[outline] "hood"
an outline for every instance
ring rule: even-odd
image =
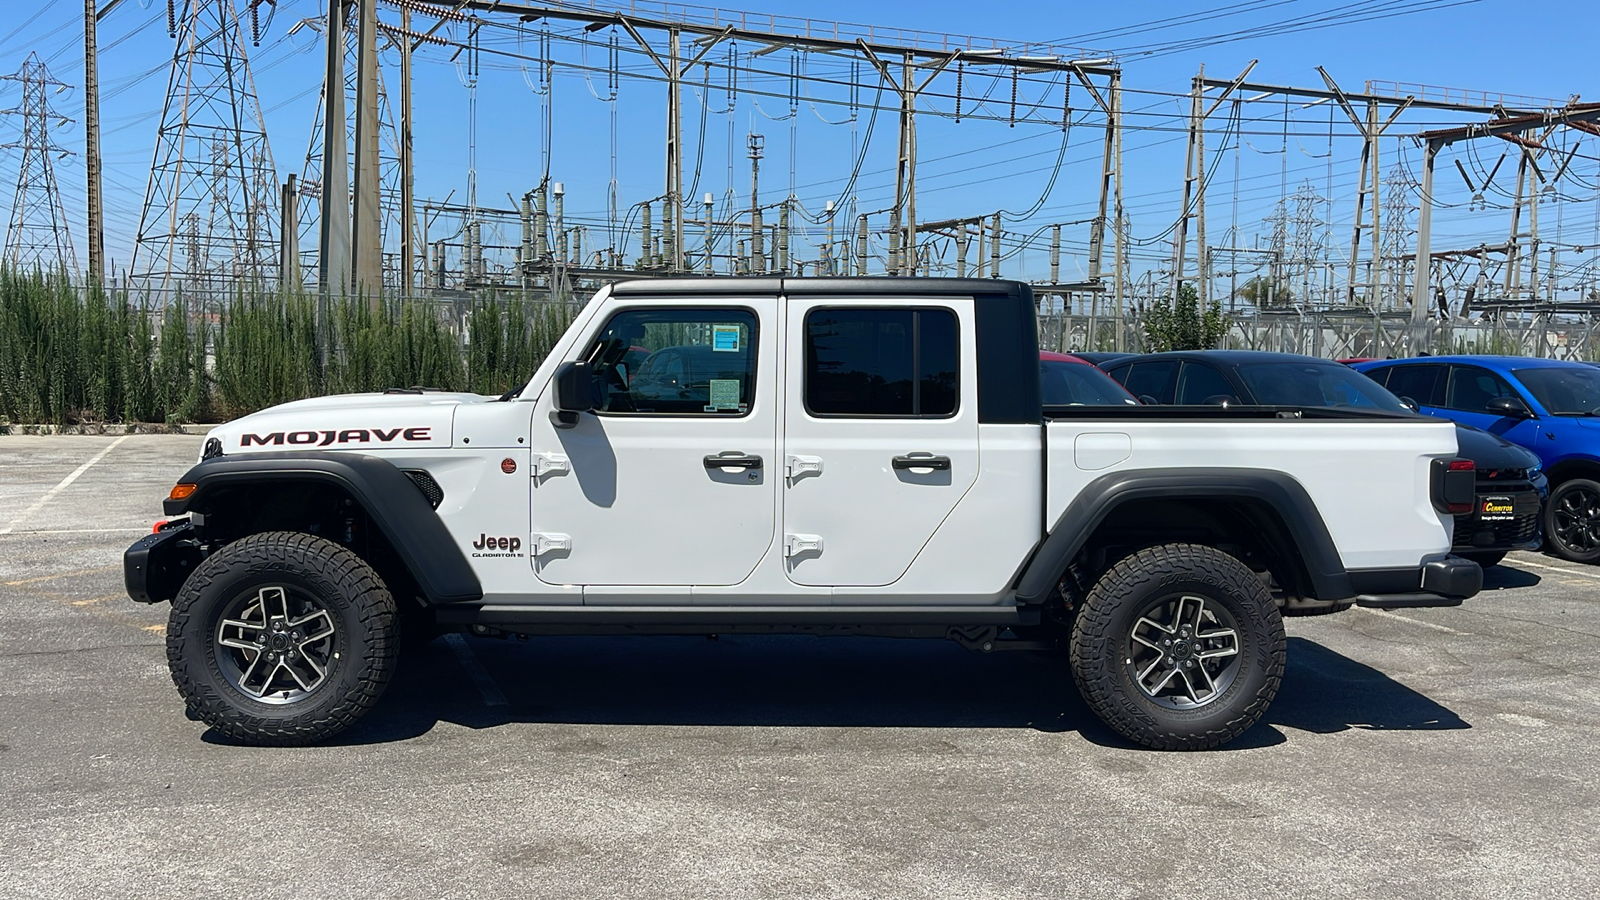
[[[1539,458],[1532,452],[1492,434],[1470,426],[1457,424],[1458,456],[1473,460],[1477,469],[1531,468],[1539,464]]]
[[[207,437],[219,439],[223,454],[300,450],[358,450],[439,448],[451,446],[454,409],[463,404],[488,402],[494,398],[473,394],[428,391],[423,393],[372,393],[339,395],[295,401],[265,409],[213,429]]]

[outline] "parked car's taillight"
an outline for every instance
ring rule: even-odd
[[[1443,514],[1458,515],[1472,513],[1475,504],[1476,472],[1475,463],[1471,460],[1458,458],[1450,460],[1435,459],[1432,466],[1431,495],[1434,508]]]

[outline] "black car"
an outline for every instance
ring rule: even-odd
[[[1126,357],[1102,364],[1108,374],[1145,403],[1192,405],[1249,405],[1358,408],[1405,414],[1414,411],[1376,382],[1338,362],[1299,355],[1256,351],[1179,351]],[[1458,453],[1477,465],[1477,501],[1473,512],[1456,516],[1452,551],[1487,566],[1495,565],[1512,549],[1533,550],[1541,546],[1540,510],[1548,486],[1536,455],[1485,431],[1457,424]]]
[[[1138,355],[1126,352],[1090,351],[1088,352],[1074,352],[1070,354],[1091,363],[1103,369],[1115,361]]]

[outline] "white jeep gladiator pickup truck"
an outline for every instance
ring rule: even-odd
[[[1041,407],[1035,301],[1027,284],[999,280],[727,278],[629,281],[599,291],[525,386],[498,398],[415,389],[289,402],[218,427],[164,504],[169,520],[125,553],[125,582],[133,600],[172,603],[166,648],[173,677],[192,715],[235,739],[263,745],[317,742],[352,724],[379,698],[402,648],[451,629],[481,635],[808,633],[950,638],[976,649],[1061,646],[1087,704],[1119,733],[1150,748],[1216,747],[1251,727],[1275,696],[1286,658],[1282,618],[1364,605],[1452,606],[1480,590],[1480,567],[1449,554],[1453,513],[1473,501],[1473,463],[1458,459],[1452,424],[1411,414],[1287,407]]]

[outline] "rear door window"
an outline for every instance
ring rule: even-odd
[[[1469,412],[1488,412],[1488,401],[1500,397],[1517,397],[1516,393],[1504,379],[1488,370],[1477,366],[1452,365],[1444,406],[1451,409]]]
[[[1442,364],[1418,364],[1414,365],[1398,365],[1384,368],[1367,374],[1387,388],[1390,393],[1398,397],[1410,398],[1422,406],[1438,407],[1443,405],[1441,388],[1445,379],[1446,366]]]
[[[815,416],[940,418],[955,415],[959,396],[959,330],[956,316],[950,309],[894,308],[817,308],[806,314],[804,397],[807,411]]]
[[[1125,388],[1136,397],[1151,396],[1160,404],[1170,404],[1174,402],[1174,382],[1178,367],[1178,360],[1151,360],[1132,363],[1126,370]]]
[[[1238,403],[1240,399],[1225,377],[1211,365],[1186,360],[1182,367],[1177,392],[1177,403],[1181,405],[1215,405],[1223,402]]]

